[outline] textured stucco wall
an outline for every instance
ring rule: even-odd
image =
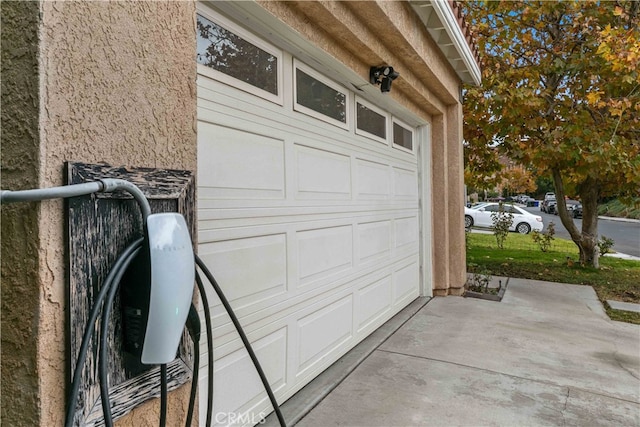
[[[22,61],[22,78],[28,79],[25,104],[31,103],[25,114],[31,122],[23,126],[35,134],[26,136],[24,147],[17,143],[5,150],[5,131],[3,135],[3,188],[9,184],[5,174],[13,168],[19,185],[29,187],[62,185],[64,161],[105,162],[115,165],[144,166],[196,170],[195,3],[187,1],[129,1],[97,2],[42,1],[38,2],[3,2],[3,107],[5,82],[13,75],[5,74],[4,23],[7,4],[29,9],[30,22],[15,21],[16,26],[26,32],[31,44],[12,54]],[[3,306],[3,421],[12,425],[62,425],[65,401],[65,286],[64,214],[62,201],[48,201],[27,207],[24,215],[3,210],[3,305],[16,300],[26,319],[24,326],[12,318],[6,325]],[[6,242],[28,256],[24,263],[31,276],[7,269],[11,281],[5,281],[5,221],[23,231],[23,241]],[[123,425],[155,425],[158,421],[158,400],[143,405],[119,423]],[[188,385],[171,394],[168,426],[183,423],[188,401]],[[5,389],[5,369],[20,360],[21,351],[29,354],[18,368],[15,394]],[[4,414],[8,410],[25,414],[21,422],[12,422]],[[5,353],[15,349],[17,357],[5,359]],[[12,294],[5,301],[5,287],[10,284]],[[22,351],[17,342],[22,339],[27,351]],[[22,161],[23,151],[28,154],[27,161]],[[13,333],[5,336],[5,327]],[[33,21],[40,13],[40,22]]]
[[[449,264],[448,293],[454,295],[461,295],[464,291],[463,287],[466,280],[466,253],[464,219],[464,197],[463,193],[464,185],[464,168],[462,138],[463,132],[463,113],[461,104],[454,104],[447,109],[447,130],[448,186],[450,190],[448,204],[448,224],[450,237],[449,253],[450,251]]]
[[[1,399],[1,417],[3,425],[38,425],[39,413],[36,348],[37,343],[39,290],[38,283],[38,208],[36,204],[2,205],[1,256],[1,363],[2,388]],[[38,72],[38,37],[39,7],[37,2],[5,2],[0,2],[1,14],[1,60],[2,68],[1,91],[1,159],[2,189],[24,189],[36,187],[38,183],[39,157],[38,109],[39,103]]]

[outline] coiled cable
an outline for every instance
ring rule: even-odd
[[[120,285],[121,280],[128,267],[138,254],[141,248],[137,248],[134,252],[129,255],[123,263],[116,268],[114,267],[115,273],[112,280],[106,280],[103,286],[108,287],[109,291],[103,307],[100,328],[99,363],[99,380],[101,401],[105,426],[111,427],[113,424],[108,385],[108,327],[110,322],[111,309]]]
[[[205,322],[207,337],[208,365],[208,380],[207,399],[206,426],[211,426],[213,412],[213,377],[214,373],[213,366],[214,361],[213,346],[213,336],[211,320],[211,316],[208,299],[204,285],[199,274],[196,269],[195,279],[196,277],[196,282],[202,302],[205,318]]]
[[[101,308],[104,300],[114,281],[114,277],[119,271],[123,270],[122,265],[134,254],[142,247],[143,238],[139,238],[127,247],[119,256],[104,282],[103,285],[95,299],[94,304],[90,312],[86,326],[78,353],[71,386],[67,404],[65,427],[72,427],[82,378],[82,373],[88,352],[88,347],[95,329],[94,326]]]
[[[195,254],[196,263],[205,275],[221,301],[233,323],[250,357],[261,380],[281,427],[286,427],[286,423],[282,414],[279,406],[264,372],[242,327],[238,319],[221,289],[217,282],[203,261]],[[209,382],[212,383],[212,378],[209,378]]]
[[[197,395],[200,357],[200,345],[201,323],[199,315],[194,305],[192,303],[187,319],[186,326],[192,340],[194,348],[193,347],[194,354],[191,386],[189,404],[187,412],[185,427],[191,427],[192,423],[195,406],[195,402]]]

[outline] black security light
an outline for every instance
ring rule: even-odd
[[[370,69],[370,83],[376,85],[374,84],[379,84],[382,93],[388,93],[391,89],[392,81],[396,79],[400,74],[394,70],[392,66],[381,66],[377,67],[373,66]]]

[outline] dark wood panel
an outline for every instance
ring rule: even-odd
[[[111,268],[121,252],[136,239],[142,236],[142,217],[138,205],[127,192],[97,193],[90,196],[71,198],[66,201],[67,213],[68,296],[67,305],[69,380],[70,384],[82,338],[94,300]],[[190,228],[195,249],[195,181],[191,171],[119,167],[102,164],[67,163],[67,179],[69,184],[81,183],[104,178],[118,178],[127,180],[137,185],[149,200],[152,212],[179,212],[183,214]],[[114,420],[145,401],[160,395],[159,367],[141,364],[137,359],[122,351],[122,325],[119,302],[117,297],[112,310],[108,334],[109,352],[109,381]],[[76,425],[103,425],[98,378],[98,333],[100,320],[98,320],[82,376],[83,380],[75,417]],[[179,357],[168,366],[169,380],[169,390],[174,389],[190,380],[192,369],[192,347],[191,340],[185,331],[179,351]]]

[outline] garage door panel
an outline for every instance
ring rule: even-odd
[[[356,314],[357,332],[361,333],[365,330],[373,328],[378,324],[376,321],[387,313],[392,308],[392,275],[389,274],[384,277],[366,285],[357,290],[357,295]]]
[[[418,296],[418,291],[415,285],[419,278],[419,265],[416,255],[415,261],[405,266],[403,266],[394,271],[393,276],[393,290],[394,306],[403,305],[404,301],[410,301],[414,299]]]
[[[336,297],[343,298],[351,294],[358,296],[369,285],[389,277],[393,277],[393,302],[394,306],[410,293],[403,293],[403,289],[410,289],[410,281],[413,265],[417,263],[417,253],[409,258],[410,264],[405,257],[391,263],[386,263],[382,266],[376,265],[371,265],[354,274],[346,275],[330,282],[325,286],[314,287],[303,294],[292,294],[288,300],[278,298],[276,303],[271,303],[268,307],[240,318],[243,327],[249,336],[255,336],[265,324],[272,328],[279,328],[291,323],[291,318],[295,320],[308,314],[320,310],[327,305],[327,301],[333,301]],[[213,311],[221,316],[214,319],[214,341],[216,345],[216,357],[227,354],[242,347],[234,328],[222,307],[216,306]],[[363,315],[359,313],[364,307],[359,302],[356,306],[355,327],[363,321]],[[376,317],[376,321],[383,322],[394,314],[392,312],[383,314],[384,319]]]
[[[298,257],[298,279],[300,288],[308,285],[313,281],[332,274],[350,269],[353,264],[353,234],[351,225],[346,226],[300,231],[296,234],[297,248],[296,253]]]
[[[256,198],[285,199],[285,174],[284,141],[280,140],[205,123],[200,123],[198,139],[198,178],[200,191],[199,196],[205,198],[214,198],[252,199]]]
[[[390,220],[380,221],[358,224],[358,260],[360,264],[379,261],[389,257],[391,253],[391,249],[392,225]]]
[[[265,399],[264,390],[258,376],[246,350],[243,348],[216,360],[214,367],[214,391],[215,413],[220,415],[215,418],[216,425],[226,425],[225,414],[242,414],[257,406]],[[268,380],[274,392],[286,386],[287,346],[287,328],[282,328],[253,342],[253,347]],[[206,390],[206,382],[204,385],[201,390]],[[256,423],[261,419],[257,416]]]
[[[353,296],[349,295],[317,311],[298,319],[297,324],[298,352],[298,362],[297,375],[304,375],[305,371],[339,348],[341,344],[350,339],[352,335],[353,311]]]
[[[345,217],[335,220],[288,222],[270,226],[249,225],[251,221],[246,222],[244,227],[223,228],[200,233],[200,253],[231,300],[235,311],[245,325],[250,325],[254,322],[282,312],[285,307],[295,307],[321,294],[335,290],[366,275],[413,256],[418,252],[417,216],[395,218],[395,212],[384,214],[368,214],[362,217],[361,222],[353,223],[354,217]],[[227,317],[216,296],[209,290],[208,296],[220,335],[232,331]]]
[[[413,244],[414,245],[418,244],[419,234],[419,223],[417,215],[408,217],[394,219],[395,248],[397,249],[405,247]]]
[[[282,110],[281,106],[260,97],[253,96],[249,96],[244,92],[220,82],[218,82],[210,78],[199,75],[197,79],[198,87],[197,107],[201,110],[198,118],[202,120],[218,123],[224,121],[216,118],[221,114],[225,116],[240,116],[250,114],[257,119],[268,119],[280,114]],[[207,115],[207,110],[211,112]]]
[[[333,152],[309,147],[296,144],[295,147],[297,182],[296,191],[296,198],[302,199],[307,198],[330,198],[349,199],[351,195],[351,164],[350,157]]]
[[[285,234],[269,236],[262,236],[209,243],[200,246],[200,256],[209,268],[214,271],[218,282],[225,284],[225,294],[228,300],[234,303],[234,307],[239,309],[252,303],[266,298],[285,293],[287,289],[287,247]],[[253,268],[247,268],[248,264]]]
[[[397,167],[393,167],[394,185],[394,196],[398,198],[410,198],[414,199],[418,197],[418,188],[417,171],[404,169]]]
[[[375,162],[369,160],[357,159],[357,194],[359,199],[386,199],[390,197],[391,191],[391,170],[388,164]]]
[[[287,217],[289,221],[316,221],[324,218],[329,219],[347,215],[361,216],[374,213],[399,212],[415,211],[418,207],[417,201],[407,200],[396,201],[380,200],[375,202],[358,200],[348,202],[337,200],[313,200],[309,199],[292,201],[260,200],[198,200],[198,207],[199,211],[198,222],[206,229],[218,229],[223,224],[230,224],[234,221],[240,222],[244,219],[254,218],[261,223],[278,223]],[[227,223],[219,222],[226,220],[232,221]]]

